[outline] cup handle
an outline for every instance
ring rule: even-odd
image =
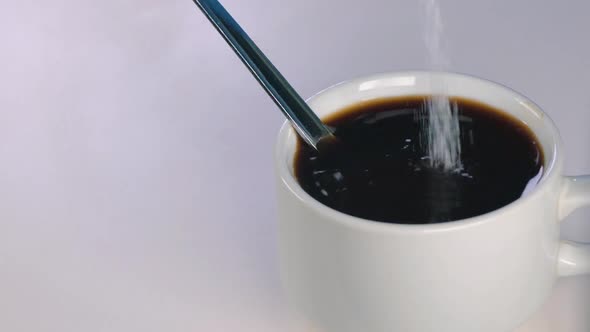
[[[569,276],[585,274],[590,274],[590,245],[578,243],[570,241],[562,241],[559,248],[558,269],[559,276]],[[579,208],[585,206],[590,205],[590,175],[585,176],[571,177],[565,177],[560,201],[559,212],[560,221]]]

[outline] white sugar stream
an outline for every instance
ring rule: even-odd
[[[432,96],[426,103],[424,110],[426,116],[422,117],[423,146],[427,152],[431,166],[447,171],[457,171],[461,169],[461,152],[459,119],[456,105],[449,100],[446,82],[440,76],[432,75],[430,81]],[[425,8],[426,16],[425,32],[424,37],[429,63],[432,69],[436,71],[447,70],[450,64],[442,39],[444,28],[438,0],[422,0]]]

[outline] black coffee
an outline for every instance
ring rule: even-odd
[[[470,100],[452,97],[452,102],[457,104],[460,119],[462,167],[454,172],[432,168],[428,162],[429,157],[420,143],[421,136],[420,117],[426,116],[423,110],[426,96],[415,96],[401,98],[374,100],[353,105],[324,120],[333,130],[340,142],[327,153],[319,153],[300,141],[294,163],[296,176],[303,189],[313,197],[327,206],[351,215],[371,220],[394,223],[413,224],[437,223],[477,216],[504,206],[519,198],[539,181],[543,168],[544,157],[537,139],[527,126],[515,118],[489,106]]]

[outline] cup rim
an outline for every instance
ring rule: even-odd
[[[287,119],[280,128],[275,146],[275,168],[281,181],[295,198],[316,212],[330,220],[335,221],[347,226],[359,229],[382,231],[441,232],[475,226],[491,221],[508,210],[515,209],[538,196],[551,183],[554,178],[560,175],[554,170],[562,166],[562,142],[556,126],[552,119],[535,103],[525,96],[511,88],[497,82],[471,75],[457,72],[443,71],[413,70],[415,71],[397,71],[361,76],[332,85],[314,94],[305,101],[309,102],[327,92],[348,84],[359,84],[363,82],[402,76],[412,76],[425,75],[434,73],[466,79],[476,80],[489,85],[493,85],[509,92],[519,99],[527,103],[537,114],[541,114],[553,141],[553,147],[542,146],[544,153],[552,147],[553,151],[550,160],[546,161],[546,166],[539,182],[528,194],[492,211],[472,217],[444,222],[427,224],[408,224],[384,222],[353,216],[327,206],[317,200],[303,190],[285,162],[286,149],[291,135],[296,135]]]

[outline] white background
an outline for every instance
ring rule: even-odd
[[[309,332],[317,329],[288,310],[282,298],[276,268],[275,218],[272,149],[275,136],[283,117],[190,0],[91,0],[0,1],[0,331],[15,332],[76,331]],[[564,137],[569,174],[590,173],[590,26],[588,1],[441,0],[453,70],[473,74],[507,84],[534,100],[554,118]],[[226,6],[304,97],[337,82],[370,73],[427,67],[422,32],[424,10],[417,0],[225,0]],[[590,276],[561,279],[547,305],[518,332],[590,332]],[[590,242],[590,210],[584,210],[562,225],[567,238]]]

